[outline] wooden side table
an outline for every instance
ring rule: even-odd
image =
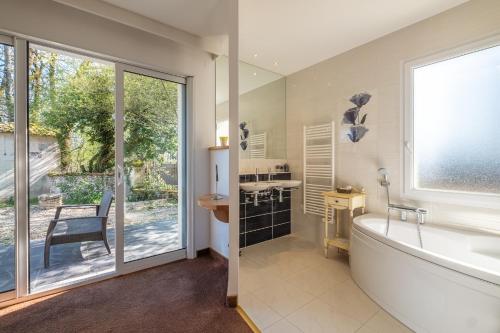
[[[325,227],[324,249],[325,257],[328,257],[328,249],[330,245],[348,251],[349,249],[350,242],[349,238],[342,237],[340,230],[340,225],[341,221],[339,211],[345,209],[349,210],[350,216],[348,223],[349,229],[348,227],[349,232],[354,214],[354,210],[361,207],[362,214],[364,214],[365,208],[365,193],[352,193],[348,194],[340,193],[333,191],[323,193],[324,199],[325,219],[324,217]],[[334,239],[328,239],[329,217],[329,209],[336,209],[336,231]]]

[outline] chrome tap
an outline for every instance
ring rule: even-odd
[[[425,218],[429,211],[423,208],[419,208],[416,210],[417,218],[417,223],[420,224],[424,224],[425,222]]]
[[[259,182],[259,177],[258,168],[256,168],[255,175],[255,182]]]
[[[402,205],[393,204],[389,203],[387,208],[388,212],[393,211],[398,211],[400,214],[400,220],[403,221],[407,221],[408,212],[409,213],[414,213],[417,217],[417,222],[422,225],[425,221],[425,214],[426,216],[428,212],[426,209]]]
[[[389,233],[390,223],[390,211],[398,211],[400,214],[400,221],[407,221],[408,213],[412,213],[416,214],[417,220],[417,229],[420,247],[423,248],[422,236],[421,234],[420,225],[425,223],[425,217],[428,213],[427,209],[414,207],[403,205],[393,204],[390,202],[389,191],[390,182],[389,182],[387,169],[383,168],[378,169],[379,180],[379,184],[386,189],[387,199],[387,218],[385,234],[387,237]]]

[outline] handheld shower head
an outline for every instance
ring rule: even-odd
[[[386,168],[379,168],[378,171],[378,180],[380,185],[384,187],[388,187],[390,184],[388,176],[389,174]]]
[[[390,184],[388,176],[389,174],[386,168],[379,168],[378,171],[378,180],[380,185],[386,189],[387,203],[388,207],[390,206],[390,202],[389,189]]]

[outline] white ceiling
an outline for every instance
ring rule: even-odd
[[[240,55],[243,60],[287,75],[307,67],[407,26],[467,1],[465,0],[240,0]],[[257,59],[252,56],[258,54]],[[278,65],[274,66],[276,60]]]
[[[227,15],[226,0],[128,0],[100,0],[102,1],[133,12],[202,37],[227,33],[228,22],[225,18]]]
[[[246,0],[240,0],[240,57],[243,61],[286,75],[302,69],[412,24],[468,1],[466,0]],[[200,36],[205,37],[227,31],[225,5],[225,0],[102,0],[109,3]]]

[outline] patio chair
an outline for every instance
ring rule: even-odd
[[[45,268],[49,268],[50,250],[51,245],[79,242],[88,241],[103,241],[108,253],[111,253],[106,234],[106,227],[110,208],[113,198],[113,193],[110,191],[106,191],[103,196],[99,205],[92,204],[72,205],[65,205],[57,207],[54,219],[50,221],[46,237],[44,255],[44,264]],[[96,212],[96,216],[88,216],[60,218],[61,211],[64,209],[81,209],[84,208],[95,208]]]

